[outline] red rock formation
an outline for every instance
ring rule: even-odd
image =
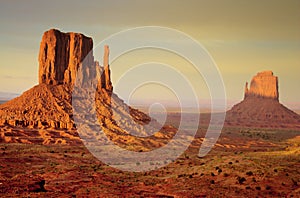
[[[63,84],[74,84],[77,72],[77,71],[82,63],[86,64],[88,66],[93,66],[94,62],[92,48],[93,50],[93,42],[91,38],[87,37],[82,34],[76,33],[63,33],[58,30],[52,29],[45,32],[42,38],[40,46],[39,59],[39,84],[44,83],[52,85]]]
[[[0,142],[44,143],[42,144],[59,143],[63,144],[81,141],[80,140],[75,130],[75,126],[73,118],[72,95],[74,83],[79,83],[79,93],[84,96],[94,91],[95,87],[90,87],[94,82],[97,87],[95,95],[95,101],[78,100],[79,105],[83,111],[88,111],[86,115],[90,114],[90,103],[94,102],[96,106],[97,119],[107,135],[118,142],[125,142],[129,140],[139,146],[137,148],[143,150],[146,145],[156,145],[155,136],[151,137],[149,142],[145,144],[143,139],[137,139],[129,136],[128,131],[137,131],[137,133],[145,134],[148,132],[153,135],[153,126],[158,123],[153,120],[154,125],[144,127],[143,124],[151,122],[151,118],[147,115],[126,105],[113,91],[110,75],[109,60],[109,48],[105,45],[103,66],[100,66],[98,62],[94,60],[92,49],[93,45],[92,39],[77,33],[63,33],[57,30],[52,29],[44,33],[40,46],[39,63],[39,84],[35,86],[18,97],[6,103],[0,105]],[[168,126],[166,135],[158,131],[155,133],[159,138],[157,145],[163,145],[175,130],[174,128]],[[86,120],[86,117],[81,118]]]
[[[226,119],[226,124],[228,125],[248,127],[281,128],[300,128],[300,116],[279,103],[278,82],[278,78],[274,76],[272,71],[265,71],[259,73],[253,77],[250,85],[250,89],[248,89],[248,83],[246,83],[245,90],[245,96],[243,101],[235,105],[232,109],[227,112]]]
[[[84,83],[86,79],[89,82],[94,79],[98,81],[99,92],[101,101],[109,106],[111,102],[112,86],[110,75],[109,60],[109,48],[105,45],[104,62],[105,67],[100,66],[98,61],[94,61],[93,52],[93,40],[90,38],[78,33],[64,33],[54,29],[44,32],[40,46],[39,61],[39,85],[38,85],[27,91],[20,96],[0,106],[0,126],[8,125],[14,127],[23,127],[45,129],[49,128],[56,129],[74,129],[74,124],[72,118],[72,107],[71,100],[74,83]]]
[[[106,44],[106,46],[104,46],[104,55],[103,59],[104,75],[104,79],[105,89],[109,91],[112,91],[113,89],[110,77],[109,60],[109,48]]]
[[[248,89],[248,82],[246,83],[245,94],[245,98],[254,96],[255,97],[269,98],[274,99],[278,101],[279,100],[278,85],[278,77],[274,76],[272,71],[263,71],[265,72],[260,72],[255,76],[252,78],[250,86],[250,89]]]

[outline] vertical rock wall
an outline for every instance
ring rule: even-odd
[[[39,59],[39,84],[44,83],[52,85],[63,84],[74,84],[76,79],[77,72],[81,64],[84,64],[93,70],[94,63],[93,52],[93,42],[91,38],[87,37],[82,34],[76,33],[63,33],[58,30],[52,29],[45,32],[42,38],[40,46]],[[89,75],[88,71],[84,71],[82,75]]]
[[[271,71],[265,71],[259,73],[251,79],[250,87],[248,90],[248,83],[246,83],[245,92],[245,98],[250,97],[254,97],[271,98],[278,101],[279,100],[278,83],[278,77],[273,75],[273,72]]]

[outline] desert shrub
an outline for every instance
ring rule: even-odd
[[[237,179],[237,180],[239,184],[242,184],[247,180],[243,177],[238,176]]]
[[[293,184],[294,186],[298,186],[298,184],[296,180],[292,179]]]
[[[213,180],[210,181],[211,184],[215,184],[215,181]]]
[[[255,189],[257,190],[261,190],[261,187],[260,186],[256,186]]]
[[[178,178],[185,177],[187,175],[185,174],[181,174],[177,176]]]
[[[211,176],[215,176],[216,175],[212,172],[211,171]]]
[[[266,190],[270,190],[271,188],[271,186],[267,185],[266,188]]]
[[[228,173],[224,173],[224,177],[228,177],[230,175]]]
[[[253,174],[253,172],[251,171],[249,171],[247,172],[246,173],[247,176],[252,176]]]

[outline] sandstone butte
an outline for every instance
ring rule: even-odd
[[[252,78],[250,86],[250,89],[248,89],[248,82],[246,83],[245,92],[245,98],[255,96],[253,97],[270,98],[279,101],[278,84],[278,77],[273,75],[273,72],[271,71],[263,71],[265,72],[260,72],[255,76]]]
[[[232,109],[227,112],[226,119],[226,124],[232,126],[257,127],[270,128],[300,128],[300,116],[294,112],[290,110],[284,106],[279,102],[278,77],[273,75],[273,71],[264,71],[259,73],[253,77],[250,84],[250,88],[248,88],[248,83],[246,83],[245,90],[244,100],[238,104],[234,105]]]
[[[52,143],[65,143],[80,142],[73,119],[72,98],[72,93],[75,83],[81,83],[83,87],[87,79],[95,79],[97,86],[95,98],[96,111],[100,125],[109,138],[117,142],[133,142],[137,149],[145,149],[143,141],[148,141],[148,147],[162,145],[175,133],[175,129],[170,126],[161,126],[147,115],[125,104],[113,91],[110,75],[109,60],[109,47],[104,45],[104,53],[103,64],[101,67],[98,61],[94,61],[93,50],[93,39],[79,33],[64,33],[52,28],[44,33],[40,45],[39,58],[39,84],[35,86],[18,97],[1,105],[0,106],[0,141],[9,142],[16,142],[39,143],[47,144]],[[129,135],[128,131],[135,131],[143,135],[151,133],[153,135],[147,138],[140,138]],[[82,88],[82,94],[86,94],[90,90]],[[82,109],[86,109],[84,101],[82,103]]]

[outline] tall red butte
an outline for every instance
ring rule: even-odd
[[[1,105],[0,106],[0,142],[15,142],[38,143],[68,143],[80,140],[76,131],[76,127],[73,119],[72,98],[72,93],[75,82],[84,84],[92,79],[96,81],[97,87],[95,93],[95,100],[90,102],[94,102],[96,106],[96,112],[98,120],[104,131],[111,139],[118,143],[123,142],[130,142],[134,145],[136,149],[143,150],[147,144],[146,150],[153,146],[162,145],[171,135],[166,129],[173,134],[175,129],[169,126],[161,128],[158,123],[147,115],[125,104],[113,91],[110,75],[109,60],[109,50],[108,46],[104,46],[104,59],[103,66],[100,66],[98,62],[94,60],[93,51],[93,39],[79,33],[64,33],[52,28],[44,33],[40,44],[39,59],[39,84],[35,86],[18,97]],[[129,134],[130,131],[138,131],[135,133],[147,134],[151,129],[154,134],[147,139],[134,137]],[[87,101],[82,101],[82,110],[90,110],[85,107]],[[86,89],[82,89],[82,94],[88,91],[88,85]],[[151,121],[152,125],[146,126]],[[148,144],[143,143],[148,140]]]
[[[250,84],[250,88],[248,88],[248,83],[246,83],[244,99],[243,101],[235,105],[232,109],[227,112],[226,119],[226,124],[230,126],[256,127],[261,128],[300,128],[300,116],[294,112],[290,110],[279,102],[278,81],[278,77],[273,75],[273,71],[264,71],[259,73],[253,77]]]

